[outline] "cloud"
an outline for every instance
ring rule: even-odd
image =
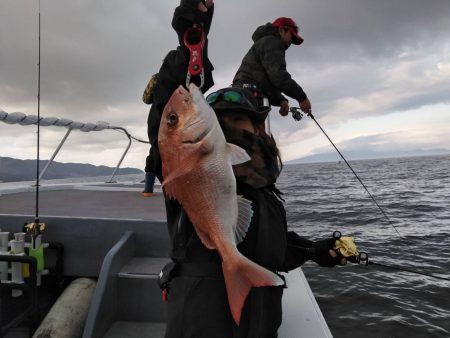
[[[214,65],[215,89],[229,85],[243,56],[251,46],[251,35],[257,26],[271,21],[280,16],[292,16],[297,22],[305,42],[300,46],[292,46],[287,52],[288,70],[303,87],[312,101],[315,114],[328,130],[337,130],[344,125],[357,129],[365,118],[378,118],[379,130],[371,133],[393,137],[383,129],[391,114],[449,102],[450,80],[450,45],[448,38],[450,27],[450,3],[446,0],[434,0],[426,4],[421,0],[386,0],[372,1],[350,0],[302,1],[286,0],[275,2],[267,0],[244,2],[236,0],[222,1],[217,0],[213,24],[210,34],[209,55]],[[170,25],[173,11],[178,1],[137,0],[133,1],[114,0],[104,1],[82,0],[76,2],[65,0],[56,1],[41,0],[42,37],[41,42],[41,115],[63,117],[85,122],[107,121],[112,124],[124,126],[137,137],[145,138],[148,107],[140,101],[143,90],[151,74],[158,70],[166,53],[177,46],[177,38]],[[26,0],[3,0],[0,12],[0,107],[8,112],[19,111],[36,115],[37,75],[37,2],[32,5]],[[286,157],[295,157],[313,151],[323,137],[312,123],[295,123],[291,118],[282,118],[273,107],[272,129]],[[116,133],[101,132],[98,136],[88,136],[88,142],[100,141],[96,148],[93,143],[80,154],[80,161],[91,161],[95,164],[114,164],[118,161],[106,149],[117,149]],[[33,137],[24,143],[11,142],[17,129],[0,124],[0,153],[33,154]],[[131,162],[142,167],[148,149],[144,146],[133,145]],[[426,134],[435,135],[426,129],[423,137],[417,137],[411,146],[420,147],[426,143]],[[57,144],[64,133],[61,129],[46,136]],[[449,144],[444,134],[438,133],[436,144]],[[34,132],[31,126],[19,133],[29,134]],[[51,147],[44,142],[45,151],[51,154]],[[82,138],[75,142],[81,147]]]
[[[401,154],[415,151],[422,151],[431,150],[429,151],[440,150],[450,152],[450,138],[447,127],[434,125],[432,134],[427,130],[413,128],[409,129],[377,134],[364,135],[346,139],[340,141],[335,143],[339,150],[345,153],[372,154],[378,153]],[[311,150],[311,154],[328,153],[331,148],[329,143]]]

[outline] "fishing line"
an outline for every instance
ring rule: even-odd
[[[393,228],[397,233],[399,236],[403,238],[399,231],[398,230],[388,216],[384,211],[377,201],[370,192],[366,186],[352,167],[342,154],[337,147],[317,121],[311,112],[310,111],[307,115],[314,121],[333,146],[338,153],[347,165],[357,179],[363,187],[373,201],[381,212],[388,222]]]
[[[393,223],[380,205],[370,192],[364,183],[346,159],[342,154],[334,143],[328,135],[317,121],[311,112],[308,112],[307,115],[313,120],[330,142],[343,160],[363,187],[388,222],[393,228],[401,239],[404,240],[404,238]],[[450,281],[450,279],[444,277],[440,277],[433,274],[429,274],[399,267],[379,263],[371,262],[367,261],[367,264],[380,266],[388,268],[422,275],[443,280]],[[302,118],[302,114],[299,107],[291,107],[290,110],[295,120],[300,121]],[[413,256],[417,258],[418,256],[412,251]]]
[[[307,114],[316,124],[327,138],[344,161],[357,179],[360,183],[381,212],[388,222],[393,228],[401,239],[405,239],[403,237],[380,205],[370,192],[364,183],[346,159],[342,154],[334,143],[330,138],[328,135],[317,121],[313,115],[312,112],[307,113]],[[297,113],[299,113],[298,111],[297,109]]]

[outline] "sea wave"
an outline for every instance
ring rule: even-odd
[[[450,179],[448,171],[450,167],[450,156],[439,156],[350,162],[353,168],[383,210],[384,215],[344,163],[324,163],[293,165],[286,166],[279,181],[279,187],[285,194],[289,227],[304,236],[313,239],[330,237],[334,229],[353,236],[359,248],[369,253],[369,258],[372,262],[415,271],[448,279],[443,280],[428,276],[375,265],[349,265],[331,269],[319,267],[312,263],[305,264],[304,270],[334,337],[358,338],[403,337],[450,337],[450,209]]]

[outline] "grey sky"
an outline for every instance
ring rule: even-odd
[[[353,140],[366,136],[368,149],[375,146],[376,140],[397,136],[392,144],[400,149],[450,148],[450,138],[447,134],[450,124],[450,0],[420,0],[298,0],[260,1],[216,0],[215,16],[210,34],[209,55],[215,67],[214,75],[217,89],[229,84],[243,56],[251,45],[251,35],[256,27],[280,16],[289,16],[298,22],[305,43],[300,46],[292,46],[287,52],[288,69],[309,95],[316,116],[337,141],[350,150]],[[99,0],[93,1],[41,0],[42,37],[41,86],[41,115],[63,117],[86,122],[105,121],[126,127],[135,137],[146,138],[145,123],[149,107],[140,102],[143,89],[150,75],[158,70],[166,53],[177,46],[177,38],[170,25],[171,16],[179,1],[133,0]],[[8,112],[18,111],[36,115],[38,25],[36,0],[0,0],[0,108]],[[302,156],[327,146],[315,125],[305,119],[299,124],[288,118],[281,118],[274,107],[272,120],[273,132],[287,160]],[[99,164],[115,164],[125,141],[110,131],[88,136],[75,135],[68,145],[75,155],[61,154],[58,160],[88,162]],[[34,153],[33,127],[16,127],[0,124],[0,156],[31,158]],[[43,138],[43,154],[51,154],[64,132],[55,128],[46,128]],[[133,146],[127,165],[141,167],[147,151],[146,146]],[[22,140],[17,140],[17,135],[23,133]]]

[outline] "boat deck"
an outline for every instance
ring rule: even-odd
[[[71,185],[43,186],[39,194],[39,215],[43,217],[54,216],[113,219],[165,221],[166,217],[163,195],[160,188],[156,188],[153,196],[149,197],[142,196],[143,184],[106,184],[95,183],[76,186]],[[0,183],[0,214],[7,215],[35,215],[36,196],[32,191],[33,187],[22,186],[15,190],[2,188]]]
[[[164,327],[165,306],[161,301],[161,295],[155,281],[161,268],[163,260],[167,260],[170,242],[165,222],[166,216],[163,196],[160,187],[156,187],[154,196],[142,197],[143,184],[107,184],[98,182],[85,184],[42,185],[40,189],[39,202],[40,221],[46,223],[46,228],[43,238],[45,242],[60,242],[64,247],[64,275],[74,277],[89,277],[98,281],[82,337],[163,337]],[[302,271],[298,269],[286,275],[288,285],[283,298],[283,322],[279,332],[279,337],[332,337]],[[0,183],[0,228],[11,233],[20,232],[24,222],[33,222],[35,211],[35,198],[34,187],[26,184],[13,186]],[[20,327],[8,333],[7,338],[15,338],[28,336]],[[142,272],[156,264],[149,276],[145,276]]]

